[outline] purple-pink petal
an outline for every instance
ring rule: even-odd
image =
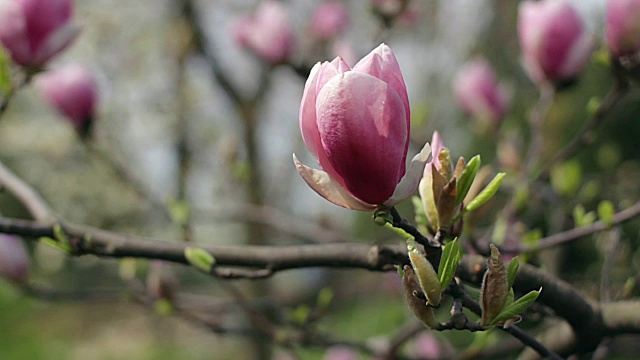
[[[348,72],[329,80],[319,93],[316,105],[320,136],[328,159],[335,170],[344,179],[347,190],[363,201],[372,204],[381,204],[393,194],[396,186],[404,174],[404,163],[406,155],[404,149],[408,140],[403,101],[395,90],[385,82],[372,76],[357,72]]]

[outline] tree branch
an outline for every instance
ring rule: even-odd
[[[5,166],[1,161],[0,164],[0,185],[16,197],[24,207],[25,206],[33,218],[41,222],[49,222],[56,219],[55,213],[48,204],[31,186],[26,183]]]

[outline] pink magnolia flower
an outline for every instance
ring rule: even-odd
[[[234,25],[235,39],[241,46],[249,50],[264,61],[271,64],[277,64],[286,60],[293,49],[294,43],[294,37],[287,14],[283,6],[280,2],[272,0],[266,0],[261,2],[253,15],[246,15],[239,18]]]
[[[549,81],[553,83],[559,83],[574,79],[584,67],[589,59],[592,49],[592,41],[591,36],[586,30],[584,22],[574,7],[567,0],[545,0],[537,2],[528,0],[521,3],[519,7],[518,32],[525,67],[532,79],[538,83]]]
[[[606,37],[607,43],[612,52],[618,56],[632,55],[640,51],[640,0],[608,0],[606,12]]]
[[[341,2],[334,0],[324,0],[315,10],[312,15],[309,26],[310,31],[313,36],[321,40],[328,40],[333,38],[346,29],[349,23],[349,14],[345,6]]]
[[[458,73],[454,81],[454,91],[457,101],[465,113],[470,117],[487,119],[497,123],[505,116],[509,100],[507,92],[497,81],[494,71],[485,59],[477,58],[467,63]]]
[[[93,75],[84,68],[78,65],[68,65],[61,68],[49,71],[38,76],[36,80],[37,86],[48,102],[62,114],[67,117],[73,126],[81,133],[85,133],[91,124],[94,117],[98,99],[97,87]]]
[[[21,238],[10,235],[0,234],[0,276],[16,283],[25,283],[28,277],[29,269],[29,260],[27,252]]]
[[[410,111],[406,88],[399,66],[393,53],[387,45],[382,44],[357,63],[352,70],[339,56],[331,62],[318,63],[314,66],[305,85],[300,111],[300,127],[306,146],[316,158],[323,171],[313,169],[301,164],[294,154],[294,159],[298,172],[312,189],[329,201],[346,208],[366,211],[375,209],[379,205],[393,206],[411,195],[416,189],[430,151],[428,144],[414,157],[408,170],[405,164],[409,145]]]
[[[70,45],[79,32],[79,27],[71,22],[73,11],[73,0],[0,0],[0,41],[9,52],[14,62],[25,67],[40,68],[50,59]]]

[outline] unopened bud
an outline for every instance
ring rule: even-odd
[[[428,301],[429,305],[436,306],[440,305],[441,295],[441,285],[437,274],[430,263],[425,256],[416,249],[408,251],[409,257],[413,267],[413,269],[419,282],[420,286]]]
[[[440,325],[436,320],[433,311],[433,309],[427,306],[425,300],[418,296],[421,291],[420,285],[413,269],[409,266],[405,264],[404,269],[403,283],[405,291],[405,296],[409,307],[415,316],[429,327],[436,330]]]
[[[490,244],[491,255],[487,262],[487,270],[485,273],[481,289],[481,298],[480,300],[482,312],[480,325],[488,325],[505,307],[509,293],[509,284],[507,272],[503,262],[502,257],[496,245]]]
[[[29,259],[25,248],[21,238],[11,235],[0,234],[0,276],[9,280],[15,283],[22,284],[27,281],[29,272]]]

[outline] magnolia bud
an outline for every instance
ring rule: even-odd
[[[415,316],[424,323],[431,328],[435,329],[441,325],[436,320],[433,311],[433,309],[427,306],[425,300],[418,296],[421,291],[420,285],[413,269],[406,264],[403,269],[404,273],[403,278],[403,283],[405,291],[405,296],[409,307]]]
[[[349,14],[345,6],[341,2],[334,0],[325,0],[314,11],[309,24],[309,29],[312,35],[318,39],[323,40],[328,40],[333,38],[345,30],[349,23]]]
[[[98,99],[98,95],[97,86],[93,74],[88,71],[84,68],[78,65],[67,65],[67,66],[49,71],[37,77],[37,86],[48,102],[67,118],[79,134],[83,136],[89,134],[96,110]]]
[[[437,306],[440,304],[441,296],[441,286],[437,274],[430,263],[425,256],[416,249],[412,250],[409,250],[408,254],[413,267],[413,269],[419,282],[420,286],[426,297],[430,306]]]
[[[0,41],[8,51],[13,61],[18,64],[33,69],[40,69],[52,58],[71,44],[79,32],[79,27],[72,23],[74,5],[72,0],[5,0],[0,2]]]
[[[503,310],[506,304],[509,292],[509,285],[507,272],[503,262],[502,257],[496,245],[490,244],[491,255],[487,261],[487,269],[482,282],[480,303],[482,311],[480,325],[488,325]]]
[[[27,281],[29,270],[29,259],[26,250],[22,241],[19,237],[10,235],[0,234],[0,276],[19,284],[25,283]]]
[[[295,40],[288,16],[284,6],[281,2],[272,0],[265,0],[259,5],[254,14],[240,17],[235,23],[233,28],[236,41],[244,48],[249,50],[262,60],[270,64],[278,64],[286,61],[289,57],[293,49]]]
[[[592,45],[591,35],[587,31],[583,19],[571,3],[566,0],[545,0],[537,2],[529,1],[524,1],[519,4],[518,25],[518,31],[525,67],[533,81],[537,83],[548,82],[558,85],[574,80],[586,65],[591,55]]]

